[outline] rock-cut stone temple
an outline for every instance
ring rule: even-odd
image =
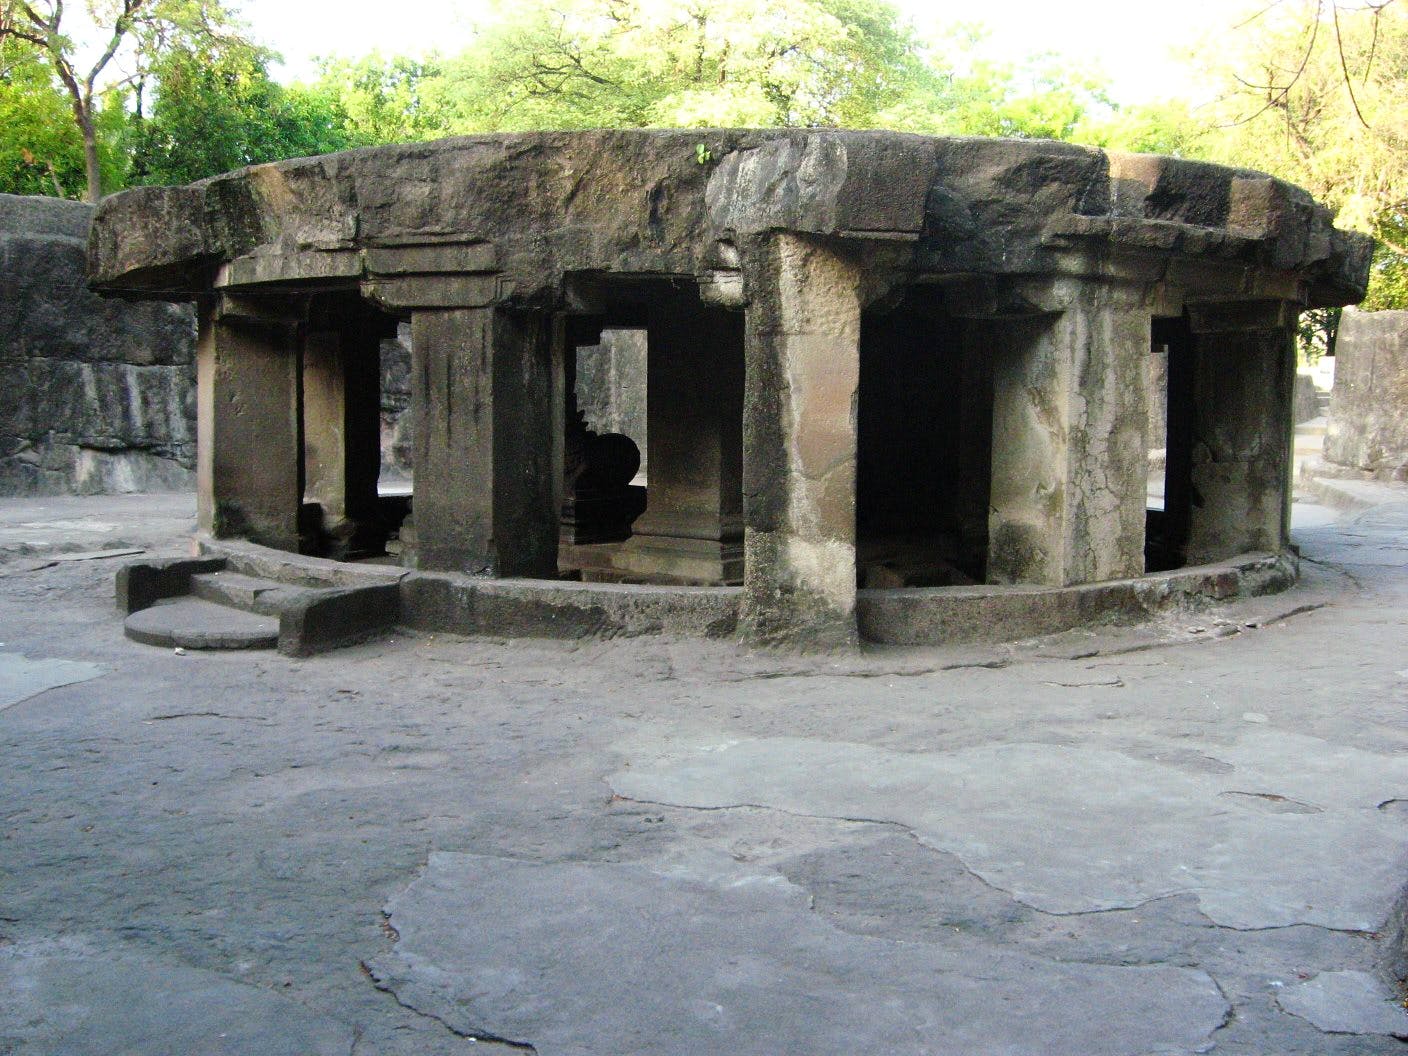
[[[398,564],[403,622],[502,633],[691,631],[802,645],[1011,636],[1179,596],[1269,589],[1295,578],[1287,543],[1295,325],[1302,309],[1357,302],[1366,286],[1370,241],[1332,228],[1331,215],[1301,190],[1257,172],[1045,142],[934,138],[881,132],[681,130],[494,135],[364,150],[250,168],[185,187],[132,189],[103,201],[92,228],[92,282],[107,294],[198,304],[198,521],[208,546],[255,544],[301,568]],[[379,345],[409,323],[412,496],[379,490]],[[644,349],[636,415],[598,413],[604,349]],[[1151,478],[1151,432],[1163,442],[1162,480]]]

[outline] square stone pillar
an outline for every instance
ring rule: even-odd
[[[826,648],[850,645],[857,641],[855,537],[856,509],[857,409],[861,313],[860,268],[827,245],[799,235],[775,234],[761,237],[747,247],[744,260],[748,299],[745,339],[744,471],[745,579],[740,634],[755,642]]]
[[[358,295],[315,299],[303,348],[303,381],[305,498],[318,504],[322,512],[321,535],[329,556],[340,559],[381,552],[386,532],[380,523],[377,486],[380,468],[380,345],[383,338],[395,334],[396,318],[370,309]]]
[[[738,312],[704,304],[691,292],[652,303],[648,318],[647,383],[647,507],[613,564],[658,581],[711,584],[741,583],[744,569],[742,509],[742,424],[744,379],[743,316]]]
[[[197,500],[199,530],[219,538],[240,538],[291,552],[299,549],[299,518],[304,488],[301,416],[300,330],[306,307],[301,301],[269,297],[241,298],[217,295],[201,305],[197,354]]]
[[[1187,555],[1189,564],[1211,563],[1253,551],[1277,552],[1287,544],[1290,512],[1296,327],[1300,305],[1277,301],[1188,306],[1193,350],[1191,493]]]
[[[561,427],[561,414],[553,409],[554,395],[560,396],[554,377],[551,318],[544,312],[493,307],[414,311],[412,327],[412,406],[415,452],[414,517],[417,567],[511,577],[556,577],[557,568],[559,471],[555,454],[561,447],[553,432]]]
[[[1010,321],[995,348],[988,582],[1062,586],[1137,576],[1143,574],[1147,476],[1147,419],[1144,371],[1150,348],[1150,314],[1141,289],[1067,279],[1028,292],[1028,299],[1052,313]]]

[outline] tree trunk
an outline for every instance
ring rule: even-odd
[[[96,133],[92,119],[91,110],[88,106],[80,105],[75,107],[84,145],[84,156],[87,185],[85,200],[90,203],[97,203],[102,196],[101,174]]]

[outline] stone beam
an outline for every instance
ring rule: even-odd
[[[501,576],[555,577],[557,568],[559,470],[553,453],[561,449],[553,434],[562,416],[554,411],[555,384],[550,319],[546,313],[493,307],[414,311],[412,325],[412,408],[415,443],[415,486],[413,503],[417,567]]]
[[[307,304],[298,298],[212,296],[201,304],[197,357],[197,479],[198,523],[201,531],[220,538],[241,538],[291,552],[299,549],[299,519],[304,487],[301,421],[300,332]]]
[[[797,235],[775,233],[750,240],[744,262],[749,304],[745,313],[744,483],[745,585],[740,630],[743,637],[759,642],[827,648],[856,642],[855,515],[861,276],[859,267],[829,244]]]
[[[1142,575],[1147,481],[1147,426],[1144,362],[1150,351],[1150,317],[1142,287],[1060,280],[1027,293],[1027,300],[1045,309],[1044,314],[1002,322],[1002,339],[994,343],[992,471],[990,505],[988,579],[994,583],[1069,585]]]

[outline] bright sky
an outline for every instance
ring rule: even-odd
[[[1110,75],[1117,100],[1129,103],[1197,91],[1174,57],[1177,49],[1189,50],[1205,31],[1233,26],[1244,3],[1234,0],[1072,0],[896,0],[899,7],[920,25],[978,21],[987,24],[991,34],[988,47],[994,56],[1016,59],[1033,52],[1054,51]],[[310,75],[314,56],[332,54],[353,57],[378,49],[384,53],[419,54],[430,50],[453,51],[469,41],[473,20],[485,11],[485,0],[411,0],[398,9],[382,0],[244,0],[239,4],[256,37],[285,56],[284,80]]]

